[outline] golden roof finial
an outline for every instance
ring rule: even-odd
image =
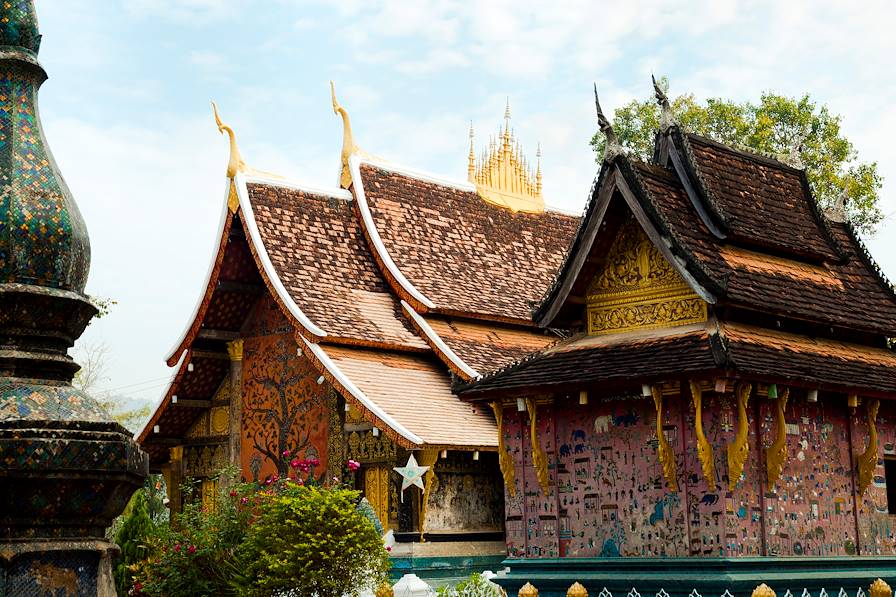
[[[233,178],[237,172],[242,172],[246,170],[246,164],[242,159],[237,145],[233,129],[228,125],[223,123],[219,115],[216,103],[212,101],[213,112],[218,129],[223,135],[225,131],[229,138],[230,148],[230,155],[227,168],[227,178]]]
[[[468,179],[476,184],[478,193],[487,201],[517,211],[540,212],[545,211],[540,189],[540,165],[537,173],[534,177],[520,143],[510,125],[510,107],[508,98],[505,106],[504,121],[498,128],[497,136],[490,136],[487,146],[477,162],[472,143],[472,126],[471,130],[471,146],[468,164]]]
[[[335,93],[335,87],[332,80],[330,81],[332,105],[334,113],[341,116],[343,123],[343,145],[341,155],[342,168],[340,178],[340,187],[348,189],[352,182],[349,164],[349,158],[357,149],[353,139],[353,135],[350,120],[346,110],[338,103]]]
[[[536,183],[536,193],[538,196],[542,196],[542,179],[541,164],[540,164],[542,155],[539,142],[537,146],[536,159],[537,157]]]
[[[469,132],[470,146],[468,160],[468,181],[474,182],[475,170],[474,136],[473,124],[471,120]]]

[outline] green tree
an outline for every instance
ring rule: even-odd
[[[115,542],[122,550],[117,558],[114,573],[116,588],[119,595],[126,595],[133,584],[131,566],[142,560],[146,557],[146,541],[153,531],[153,525],[148,512],[146,494],[143,490],[139,490],[133,495],[128,506],[129,511],[123,523],[115,536]]]
[[[801,145],[800,159],[806,167],[807,176],[815,198],[823,208],[829,207],[846,193],[847,218],[863,233],[873,233],[883,217],[879,205],[879,192],[883,184],[876,162],[861,162],[856,149],[841,131],[841,117],[830,112],[826,106],[817,104],[807,95],[794,99],[766,91],[762,94],[758,103],[746,102],[739,103],[719,98],[710,98],[704,103],[698,102],[693,95],[682,95],[670,100],[676,121],[684,130],[712,138],[724,144],[739,146],[787,158],[797,143]],[[620,143],[632,153],[645,160],[652,156],[655,134],[659,127],[661,111],[653,97],[643,101],[636,100],[615,110],[613,124]],[[603,156],[605,141],[603,135],[597,132],[591,142],[599,161]],[[666,87],[664,78],[659,84]]]
[[[391,564],[381,538],[371,522],[356,507],[359,492],[343,489],[330,489],[289,484],[279,493],[262,495],[258,516],[248,531],[239,553],[240,569],[245,571],[241,583],[244,595],[261,597],[279,593],[323,597],[339,597],[358,594],[374,589],[384,581]]]

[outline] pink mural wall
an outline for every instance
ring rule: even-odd
[[[539,435],[549,460],[550,490],[546,495],[536,481],[527,412],[505,411],[503,435],[516,470],[516,494],[505,494],[507,546],[510,557],[612,557],[803,555],[896,554],[896,529],[888,512],[882,459],[873,485],[859,501],[858,529],[851,453],[863,450],[867,436],[864,406],[850,416],[844,401],[809,403],[803,398],[791,399],[786,412],[788,453],[785,467],[774,488],[767,488],[765,450],[775,439],[773,401],[753,395],[747,408],[750,452],[743,475],[732,492],[728,488],[727,446],[736,436],[737,414],[734,396],[705,391],[703,399],[703,427],[713,449],[716,484],[707,483],[698,460],[694,409],[687,389],[684,396],[667,396],[664,401],[664,433],[676,456],[679,492],[670,492],[657,459],[656,415],[652,399],[635,396],[603,398],[592,395],[586,406],[572,399],[559,399],[554,407],[539,407]],[[877,420],[882,455],[896,455],[896,408],[883,404]]]

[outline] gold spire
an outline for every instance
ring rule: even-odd
[[[233,178],[237,172],[242,172],[246,170],[246,164],[242,159],[237,145],[233,129],[228,125],[223,123],[219,115],[216,103],[212,101],[213,112],[218,129],[223,135],[225,131],[229,138],[230,146],[230,155],[227,170],[227,178]]]
[[[346,110],[338,103],[335,93],[335,87],[333,81],[330,81],[332,102],[334,113],[341,116],[343,123],[343,145],[341,155],[342,168],[340,178],[340,187],[348,189],[352,182],[349,164],[349,158],[357,149],[353,139],[353,135],[350,120]]]
[[[470,132],[471,142],[468,167],[468,180],[476,184],[478,192],[482,198],[489,202],[515,211],[536,212],[544,212],[544,206],[540,165],[541,154],[540,145],[537,153],[537,170],[534,175],[510,124],[511,111],[508,97],[505,109],[503,126],[499,126],[497,137],[490,137],[487,147],[480,155],[478,162],[475,157],[472,126]]]

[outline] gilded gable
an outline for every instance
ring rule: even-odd
[[[673,326],[705,321],[707,317],[707,304],[697,296],[649,239],[634,218],[629,217],[621,227],[607,254],[603,268],[590,283],[587,292],[588,332],[594,336],[631,330]]]

